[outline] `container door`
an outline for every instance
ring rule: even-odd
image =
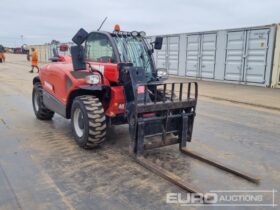
[[[156,57],[157,68],[166,68],[167,70],[167,64],[166,60],[167,56],[167,39],[165,36],[163,39],[162,49],[161,50],[157,50]]]
[[[216,52],[216,34],[203,34],[201,40],[201,77],[204,78],[209,78],[213,79],[214,77],[215,64]]]
[[[194,77],[198,77],[199,75],[199,70],[200,62],[199,64],[200,48],[200,35],[189,35],[191,36],[187,36],[187,43],[186,62],[186,76]]]
[[[178,75],[179,56],[179,36],[174,36],[172,37],[168,37],[168,52],[167,57],[168,67],[167,67],[169,74]]]
[[[244,81],[248,82],[257,83],[264,83],[265,81],[265,76],[267,60],[268,43],[269,33],[269,29],[265,29],[263,30],[256,30],[248,31],[247,34],[247,46],[245,63],[244,76]]]
[[[240,31],[236,32],[229,32],[227,38],[226,58],[225,65],[225,80],[240,81],[243,79],[243,69],[244,61],[246,33],[245,31]]]

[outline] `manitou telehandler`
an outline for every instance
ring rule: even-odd
[[[179,144],[180,151],[186,154],[254,182],[258,182],[258,179],[224,166],[187,150],[185,145],[191,141],[197,102],[198,86],[196,82],[178,83],[170,83],[164,82],[168,72],[164,69],[156,69],[152,54],[155,50],[160,50],[163,42],[163,37],[156,37],[154,42],[148,44],[144,32],[125,32],[116,27],[113,33],[97,31],[88,33],[83,29],[79,30],[72,40],[76,45],[71,47],[71,57],[58,55],[51,62],[42,67],[38,77],[33,78],[33,106],[36,117],[41,120],[51,120],[55,112],[71,121],[74,137],[78,145],[83,148],[95,148],[106,140],[106,129],[111,125],[128,124],[131,139],[130,144],[130,152],[140,164],[181,187],[192,192],[198,192],[195,188],[185,183],[178,177],[148,161],[142,156],[145,150],[174,144]]]

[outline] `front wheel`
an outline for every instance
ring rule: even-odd
[[[99,99],[94,96],[89,95],[85,95],[76,98],[73,103],[71,111],[71,121],[73,132],[74,132],[75,140],[80,147],[87,149],[95,148],[103,142],[105,141],[106,133],[106,120],[103,107]]]
[[[50,110],[46,107],[45,106],[43,102],[43,91],[42,87],[40,83],[35,83],[33,87],[32,98],[33,109],[35,114],[38,119],[43,120],[50,120],[53,118],[54,114],[54,112]]]

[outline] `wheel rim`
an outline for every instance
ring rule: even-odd
[[[38,93],[36,90],[34,97],[34,107],[36,112],[38,112],[39,108],[39,101],[38,103],[39,97]]]
[[[75,132],[78,137],[82,137],[84,134],[84,119],[83,114],[79,108],[76,108],[74,112],[73,119],[74,128]]]

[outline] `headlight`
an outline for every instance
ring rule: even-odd
[[[159,68],[158,70],[157,68],[157,77],[162,80],[164,80],[168,79],[168,74],[167,70],[163,68]]]
[[[146,35],[147,34],[143,31],[139,32],[139,33],[141,37],[145,37]]]
[[[135,37],[138,36],[138,32],[137,31],[133,31],[132,30],[131,35]]]
[[[86,83],[91,84],[98,84],[100,82],[100,78],[99,75],[97,75],[93,74],[93,75],[86,76],[85,81],[86,79]]]
[[[168,72],[164,71],[159,70],[157,75],[159,76],[157,77],[163,77],[167,75],[167,73]]]

